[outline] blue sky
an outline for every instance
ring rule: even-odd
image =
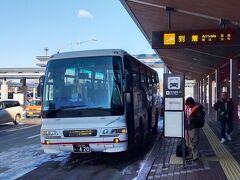
[[[36,55],[43,55],[45,46],[49,48],[49,54],[55,54],[60,48],[64,51],[94,49],[117,48],[123,49],[127,51],[131,54],[154,53],[151,47],[119,1],[120,0],[1,0],[0,13],[0,57],[1,67],[34,67],[37,61],[35,58]],[[97,39],[97,41],[86,42],[77,47],[77,42],[92,39]]]

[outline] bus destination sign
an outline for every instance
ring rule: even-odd
[[[185,31],[156,31],[152,33],[152,48],[154,49],[171,48],[178,48],[195,47],[214,46],[235,45],[239,45],[240,47],[240,32],[239,30],[231,29],[218,29],[216,30],[207,30]]]

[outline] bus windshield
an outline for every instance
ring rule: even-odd
[[[62,59],[49,61],[47,68],[44,86],[43,105],[43,115],[45,118],[62,117],[75,117],[98,116],[119,115],[123,115],[122,86],[122,62],[121,57],[115,56],[101,56],[99,57],[85,57],[66,59]]]

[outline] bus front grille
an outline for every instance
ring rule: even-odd
[[[64,130],[63,133],[64,137],[83,137],[96,136],[97,134],[97,130]]]

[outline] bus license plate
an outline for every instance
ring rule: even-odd
[[[86,145],[73,145],[73,152],[76,153],[90,153],[91,151],[91,150],[88,144],[84,144]]]

